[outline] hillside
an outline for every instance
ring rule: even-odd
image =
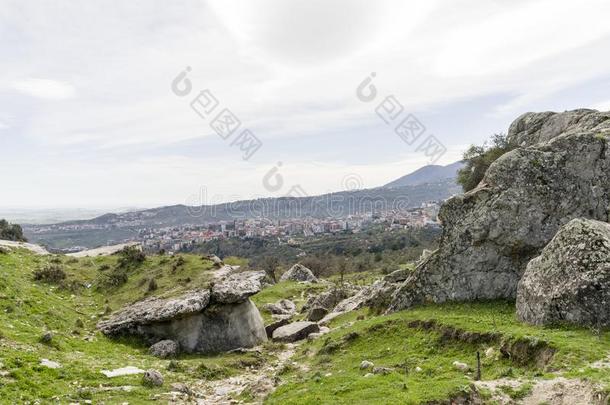
[[[458,170],[464,167],[464,161],[459,161],[445,166],[437,165],[427,165],[411,173],[397,179],[383,186],[385,188],[395,188],[409,186],[415,186],[423,184],[456,179]]]
[[[496,398],[539,398],[541,403],[552,395],[561,395],[568,401],[583,393],[585,399],[599,403],[603,390],[610,390],[610,369],[607,362],[610,334],[572,327],[544,328],[519,324],[514,317],[514,304],[505,302],[428,306],[387,316],[378,316],[365,308],[333,319],[327,336],[295,344],[267,343],[257,349],[219,355],[184,354],[174,359],[160,359],[150,355],[146,346],[134,339],[110,340],[95,329],[97,321],[127,303],[152,295],[173,295],[208,282],[213,275],[212,263],[190,254],[173,257],[151,256],[128,272],[128,281],[120,287],[102,287],[103,276],[117,267],[119,256],[77,259],[60,256],[37,256],[25,249],[0,254],[0,344],[0,403],[93,402],[143,404],[154,401],[185,403],[201,400],[212,405],[234,400],[243,403],[294,404],[362,404],[383,398],[384,403],[445,403],[450,399],[469,398],[484,402]],[[265,304],[283,298],[293,300],[300,309],[308,296],[332,287],[330,283],[308,284],[284,282],[264,289],[252,298],[268,320]],[[159,370],[165,379],[163,387],[144,387],[141,374],[109,378],[100,372],[127,366]],[[33,281],[37,270],[59,265],[67,275],[63,281]],[[476,351],[491,353],[482,357],[482,381],[475,384],[473,368]],[[364,359],[375,364],[375,371],[359,367]],[[460,370],[453,365],[456,360],[469,365],[470,371]],[[148,291],[150,277],[157,279],[157,291]],[[581,377],[589,381],[580,386],[575,386]]]

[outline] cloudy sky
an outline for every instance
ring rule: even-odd
[[[431,161],[416,143],[406,144],[376,113],[376,107],[389,95],[402,104],[404,115],[413,114],[447,150],[437,163],[452,163],[470,143],[481,143],[492,133],[505,131],[513,119],[525,111],[562,110],[584,107],[610,110],[610,3],[606,0],[430,1],[301,0],[67,1],[0,0],[0,207],[147,207],[196,201],[203,187],[207,202],[287,194],[295,184],[311,195],[353,186],[378,187]],[[219,101],[219,109],[228,108],[242,122],[239,130],[225,141],[209,126],[214,116],[199,117],[189,103],[205,88]],[[237,145],[230,145],[241,129],[249,129],[263,144],[247,162]],[[182,98],[172,92],[172,80],[188,66],[192,92]],[[358,85],[373,73],[377,98],[365,103],[355,96]],[[264,188],[263,177],[280,162],[281,187]]]

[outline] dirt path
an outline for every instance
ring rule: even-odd
[[[183,392],[173,392],[166,394],[170,397],[169,404],[223,405],[241,403],[233,398],[235,398],[245,391],[254,399],[246,403],[260,404],[267,395],[274,390],[277,384],[276,375],[279,370],[290,361],[296,350],[297,344],[287,344],[284,349],[276,354],[276,359],[268,364],[256,369],[252,369],[242,374],[224,379],[213,381],[206,381],[202,380],[183,388],[186,388],[187,393]]]

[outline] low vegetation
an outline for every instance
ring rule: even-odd
[[[12,224],[8,223],[5,219],[0,219],[0,240],[5,240],[23,242],[27,242],[27,239],[23,236],[23,231],[20,225],[16,224]]]
[[[464,153],[463,158],[465,162],[465,166],[459,170],[457,181],[462,187],[465,193],[475,188],[483,178],[487,170],[491,165],[496,160],[506,153],[514,149],[516,145],[513,145],[508,142],[506,134],[494,134],[484,145],[480,146],[473,145]]]

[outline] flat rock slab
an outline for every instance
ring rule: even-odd
[[[111,378],[121,376],[140,374],[144,374],[146,372],[145,371],[133,366],[129,366],[125,367],[113,370],[103,370],[100,372],[106,376],[106,377]]]
[[[23,242],[19,242],[4,240],[0,240],[0,247],[4,247],[12,249],[17,249],[21,248],[26,249],[36,254],[41,255],[47,255],[50,253],[46,249],[41,246],[34,244]]]
[[[273,340],[283,342],[293,342],[304,339],[311,333],[318,333],[320,329],[317,323],[301,321],[302,322],[296,322],[280,327],[273,332]]]
[[[40,363],[41,366],[53,369],[57,369],[61,368],[61,365],[57,362],[46,359],[42,359]]]
[[[152,298],[141,301],[125,308],[116,314],[110,320],[99,322],[98,327],[104,334],[112,336],[124,334],[137,334],[137,330],[139,326],[153,323],[169,321],[173,319],[200,312],[207,307],[210,301],[210,290],[202,290],[188,293],[178,298],[172,299],[166,299]]]
[[[232,304],[245,301],[249,297],[259,292],[262,288],[262,282],[266,276],[264,271],[247,271],[249,272],[234,273],[215,283],[212,288],[211,297],[213,302],[224,304]]]

